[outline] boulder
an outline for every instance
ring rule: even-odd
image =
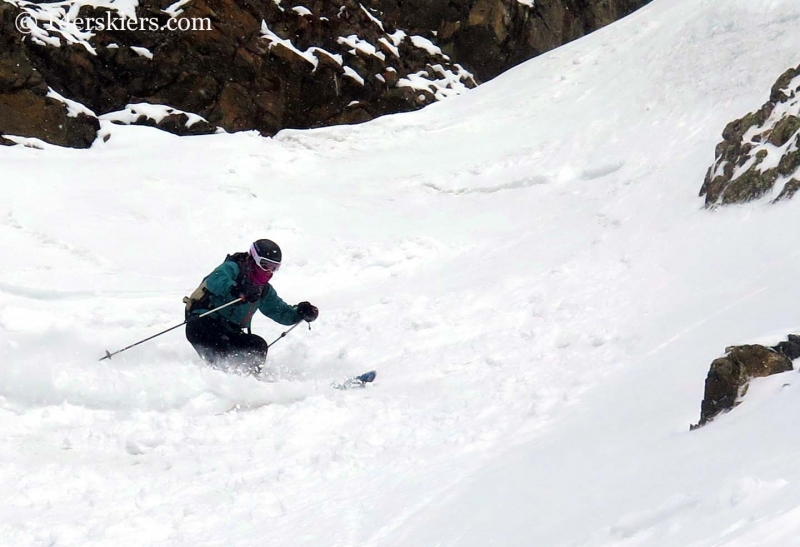
[[[725,356],[714,360],[711,364],[705,383],[704,397],[701,406],[701,414],[699,423],[690,428],[695,429],[704,425],[722,413],[730,410],[739,404],[746,393],[751,379],[780,373],[793,370],[792,360],[800,356],[800,336],[790,335],[789,340],[772,347],[767,347],[760,345],[746,345],[727,347]]]
[[[65,104],[29,89],[26,89],[0,95],[0,135],[30,137],[37,138],[52,144],[77,148],[88,148],[94,141],[100,126],[97,118],[81,113],[71,116]],[[8,144],[12,142],[4,139],[0,144]]]

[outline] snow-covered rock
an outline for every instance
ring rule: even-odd
[[[8,145],[22,142],[20,138],[36,139],[53,144],[79,148],[89,147],[95,139],[99,124],[93,112],[77,101],[64,97],[49,86],[44,76],[24,53],[23,45],[16,38],[0,33],[0,144]],[[11,9],[0,2],[0,26]]]
[[[708,423],[721,413],[730,410],[739,404],[747,391],[751,380],[793,370],[792,359],[800,357],[798,353],[800,337],[789,334],[789,340],[771,348],[758,344],[740,345],[726,348],[726,355],[712,361],[705,383],[704,396],[701,406],[701,416],[697,425],[692,426],[693,430]]]
[[[304,5],[275,2],[209,4],[206,0],[179,0],[166,7],[154,0],[67,0],[55,3],[36,3],[25,0],[0,0],[0,36],[13,45],[1,53],[9,62],[0,64],[0,94],[3,80],[15,78],[16,66],[30,66],[49,88],[101,115],[121,111],[129,104],[166,105],[228,131],[255,130],[269,136],[286,127],[299,128],[332,124],[362,122],[384,114],[416,109],[461,93],[477,84],[468,70],[440,55],[432,37],[411,36],[384,20],[381,12],[349,0]],[[424,96],[399,80],[433,69],[439,76],[427,84]],[[26,131],[23,123],[8,124],[0,111],[0,132],[49,139],[45,131]],[[158,126],[183,134],[187,123],[163,123]],[[184,32],[169,29],[194,21],[198,29]],[[380,76],[391,69],[399,75],[393,80]],[[136,31],[118,30],[122,23],[135,26]],[[13,107],[0,99],[0,110]],[[103,27],[85,21],[102,19]],[[27,117],[32,120],[41,115],[30,112]],[[358,110],[347,105],[358,100]]]
[[[700,194],[705,195],[707,207],[736,203],[741,203],[772,195],[776,201],[791,198],[800,188],[800,66],[786,71],[773,86],[769,100],[760,109],[730,123],[723,132],[723,141],[716,147],[716,160],[707,173]]]
[[[622,18],[652,0],[609,0],[576,2],[572,0],[549,0],[537,2],[533,0],[403,0],[377,0],[376,7],[384,13],[385,18],[412,34],[425,33],[424,40],[435,36],[431,49],[436,48],[467,68],[481,81],[486,81],[519,63],[553,49]]]
[[[123,125],[142,125],[154,127],[165,130],[178,135],[195,135],[215,133],[216,129],[200,116],[164,105],[154,105],[145,103],[129,104],[122,110],[105,114],[99,117],[100,120]]]

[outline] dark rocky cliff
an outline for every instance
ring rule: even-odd
[[[377,0],[375,4],[389,20],[412,31],[435,32],[438,45],[447,53],[470,70],[482,81],[490,79],[513,66],[576,39],[613,22],[647,4],[652,0]]]
[[[56,144],[79,147],[89,146],[96,136],[99,120],[154,125],[180,135],[253,129],[270,136],[283,128],[304,128],[365,121],[384,114],[412,110],[461,92],[515,64],[607,24],[650,0],[538,0],[530,6],[517,0],[376,0],[360,2],[353,0],[119,0],[115,2],[64,1],[57,4],[10,0],[0,0],[0,135],[34,137]],[[86,20],[107,21],[140,21],[138,28],[86,28]],[[162,29],[170,23],[200,21],[200,27],[182,32]]]

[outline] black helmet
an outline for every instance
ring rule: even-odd
[[[270,240],[266,239],[261,239],[254,242],[250,248],[250,254],[256,263],[262,270],[276,272],[280,267],[282,256],[281,250],[277,244]]]

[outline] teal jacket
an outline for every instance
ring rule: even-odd
[[[293,325],[301,319],[295,306],[289,305],[280,298],[273,287],[267,284],[262,292],[262,296],[259,301],[252,303],[244,302],[230,306],[214,313],[211,317],[223,318],[231,330],[239,330],[245,328],[250,328],[252,317],[257,309],[269,318],[283,325]],[[198,315],[227,303],[237,298],[240,294],[234,294],[234,288],[240,275],[240,268],[236,261],[229,257],[206,278],[191,298],[194,305],[190,303],[192,315]]]

